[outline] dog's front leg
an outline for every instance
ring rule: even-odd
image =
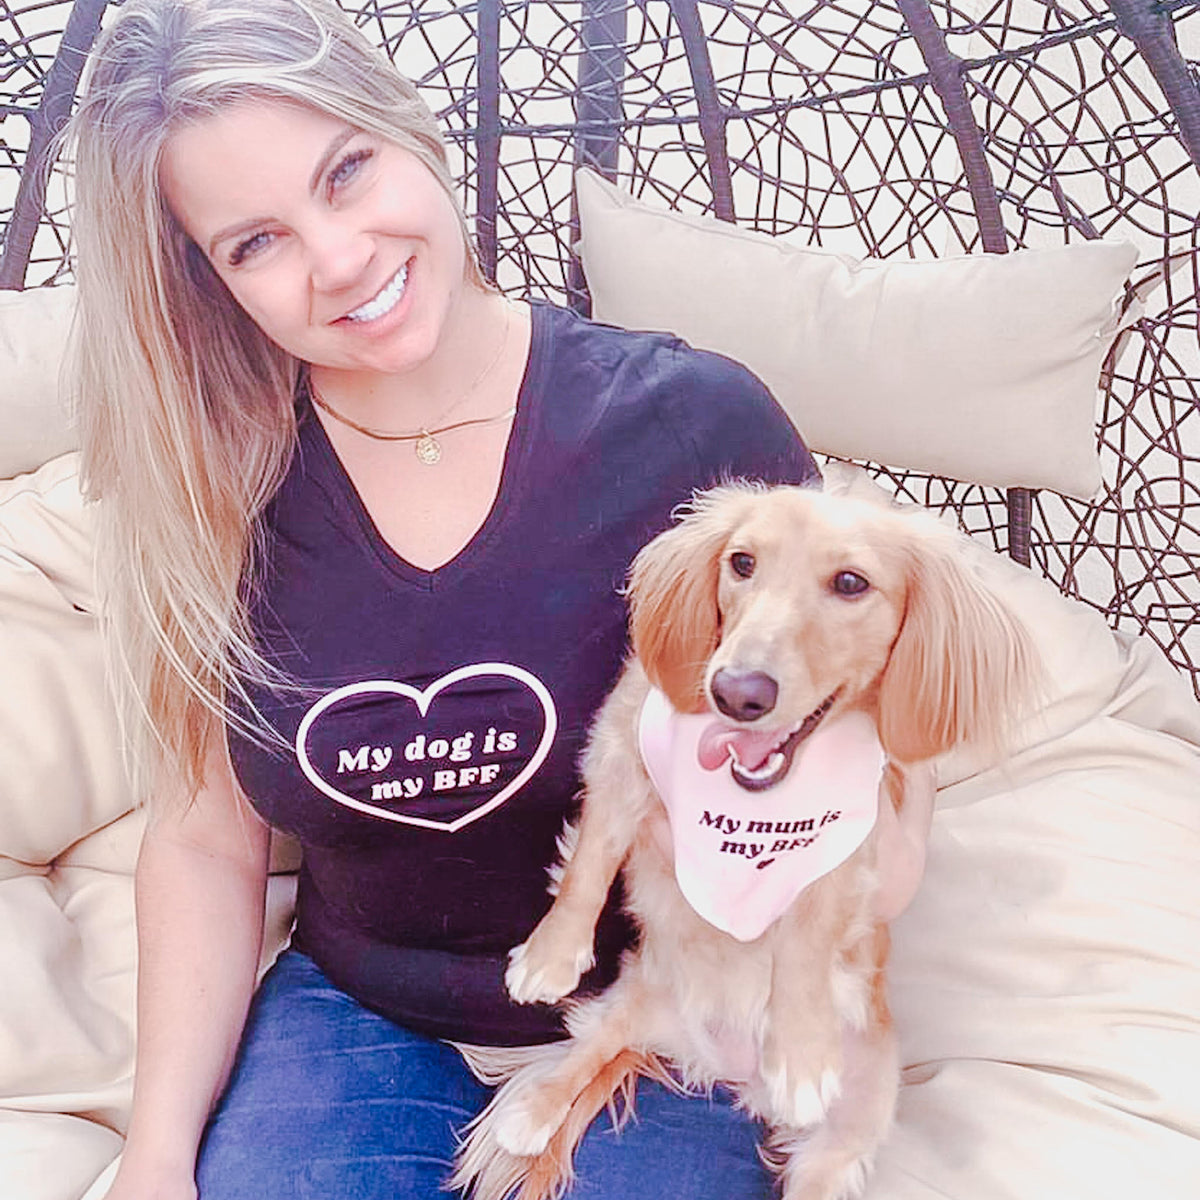
[[[512,998],[521,1003],[553,1003],[574,991],[582,975],[594,963],[593,948],[595,927],[616,876],[628,854],[639,824],[650,803],[650,785],[630,738],[644,692],[644,678],[632,667],[603,707],[583,765],[585,789],[581,813],[574,835],[565,838],[564,862],[555,903],[524,943],[512,950],[505,981]]]
[[[512,950],[505,981],[511,997],[519,1003],[553,1003],[574,991],[583,973],[593,965],[594,931],[611,886],[629,850],[630,843],[601,811],[602,805],[585,800],[573,854],[565,864],[554,904],[526,941]]]
[[[815,903],[809,895],[780,920],[792,928],[774,928],[771,996],[764,1030],[760,1068],[763,1090],[763,1116],[770,1122],[804,1128],[820,1123],[842,1090],[842,1020],[835,990],[839,983],[850,984],[850,979],[839,980],[834,974],[841,971],[835,942],[840,905]],[[822,888],[823,880],[812,889]]]

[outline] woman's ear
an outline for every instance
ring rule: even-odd
[[[916,762],[942,754],[961,742],[971,742],[992,753],[1001,753],[1013,724],[1036,690],[1036,656],[1029,635],[1007,606],[977,577],[949,537],[921,537],[906,547],[908,593],[904,618],[881,682],[879,705],[880,738],[888,755],[898,762]]]
[[[705,707],[703,685],[706,666],[720,639],[720,620],[717,591],[720,558],[747,491],[739,488],[719,488],[699,496],[679,524],[656,537],[636,556],[630,574],[631,633],[633,648],[652,683],[662,690],[678,712],[699,712]]]

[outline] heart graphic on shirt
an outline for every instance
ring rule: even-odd
[[[492,662],[461,667],[442,676],[423,690],[396,680],[370,680],[351,684],[328,693],[308,710],[298,728],[295,741],[298,763],[307,778],[317,790],[343,806],[389,821],[451,832],[457,831],[495,810],[520,790],[546,760],[557,730],[557,716],[553,700],[546,686],[532,673],[510,664]],[[493,794],[483,796],[478,803],[445,819],[387,808],[352,795],[331,783],[313,762],[310,744],[322,731],[322,718],[328,721],[335,706],[347,704],[398,703],[414,707],[421,721],[430,718],[435,701],[463,682],[491,679],[511,692],[514,682],[533,696],[543,715],[543,730],[536,746],[520,770]],[[358,753],[364,756],[371,751],[365,745]]]

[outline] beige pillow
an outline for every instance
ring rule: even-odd
[[[24,292],[0,291],[0,478],[9,478],[37,468],[50,459],[79,445],[67,411],[61,373],[75,302],[74,286],[36,288]]]
[[[1129,243],[1092,242],[999,255],[974,254],[933,261],[862,261],[797,245],[705,217],[669,212],[642,204],[592,171],[576,174],[584,266],[596,319],[638,329],[668,330],[696,345],[746,363],[769,386],[814,449],[840,457],[868,460],[995,486],[1044,487],[1087,500],[1101,487],[1095,425],[1100,367],[1119,331],[1138,314],[1118,312],[1125,282],[1138,257]]]

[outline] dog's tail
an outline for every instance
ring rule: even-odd
[[[504,1048],[458,1047],[471,1068],[483,1083],[503,1085],[489,1105],[467,1128],[448,1187],[468,1191],[473,1200],[560,1200],[574,1180],[573,1156],[578,1143],[601,1110],[607,1109],[614,1128],[621,1129],[632,1114],[638,1076],[646,1076],[678,1091],[682,1087],[654,1054],[625,1048],[599,1070],[576,1097],[559,1128],[539,1156],[519,1156],[504,1149],[497,1140],[496,1127],[513,1107],[521,1104],[528,1089],[537,1087],[567,1054],[570,1041],[528,1048]]]

